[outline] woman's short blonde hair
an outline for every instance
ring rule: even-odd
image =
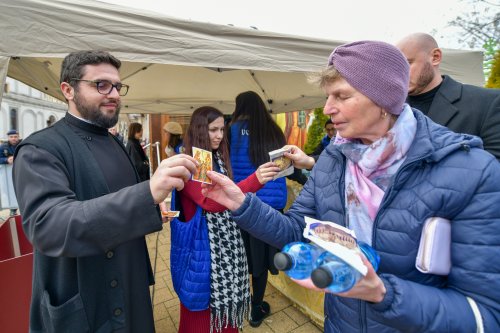
[[[330,66],[320,72],[316,73],[313,73],[308,76],[308,80],[309,82],[318,86],[321,88],[323,88],[327,85],[332,83],[338,80],[343,78],[342,76],[334,66]]]

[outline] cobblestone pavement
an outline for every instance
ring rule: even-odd
[[[167,223],[161,232],[147,236],[147,242],[150,253],[152,263],[154,266],[155,254],[157,254],[156,277],[156,285],[154,295],[154,308],[155,324],[157,333],[173,333],[177,332],[179,321],[179,301],[174,291],[169,269],[170,258],[170,229]],[[323,332],[310,319],[301,312],[282,294],[271,285],[267,284],[265,300],[271,305],[271,315],[257,328],[253,328],[246,323],[242,332],[277,333],[314,333]],[[156,248],[157,234],[158,236],[158,252],[156,252]]]

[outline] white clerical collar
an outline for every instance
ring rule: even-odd
[[[70,112],[72,111],[68,111],[69,114],[74,117],[82,121],[90,124],[95,125],[94,123],[88,120],[75,115]]]

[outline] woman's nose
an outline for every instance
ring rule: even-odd
[[[329,96],[325,104],[323,112],[325,115],[329,115],[335,112],[335,99],[331,96]]]

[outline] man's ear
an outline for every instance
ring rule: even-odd
[[[440,48],[436,48],[431,51],[432,58],[432,65],[435,66],[439,66],[440,63],[442,59],[442,52]]]
[[[67,82],[63,82],[60,84],[60,88],[66,100],[73,100],[74,96],[74,88]]]

